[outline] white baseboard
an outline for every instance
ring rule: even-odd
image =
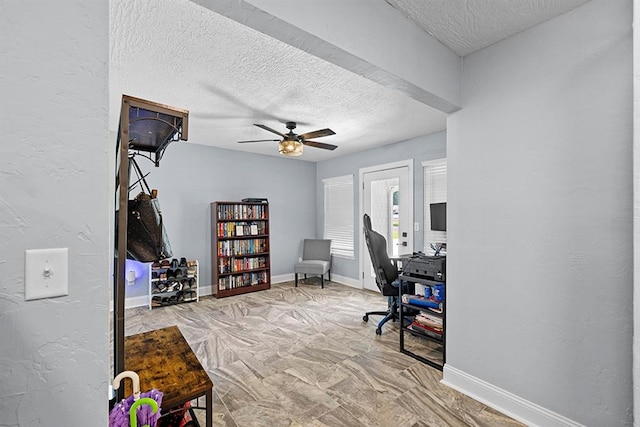
[[[502,389],[455,368],[445,364],[443,371],[442,383],[519,421],[529,426],[560,427],[585,427],[583,425]]]
[[[362,284],[358,280],[337,275],[331,273],[331,280],[332,282],[341,284],[359,289],[362,289]],[[295,280],[295,276],[292,272],[288,274],[280,275],[271,277],[271,283],[281,283]]]
[[[141,296],[131,297],[129,298],[125,298],[125,309],[133,308],[137,307],[141,307],[145,306],[148,307],[149,303],[149,298],[146,294]]]
[[[141,295],[143,296],[130,297],[125,299],[125,309],[148,306],[148,295]],[[355,279],[339,276],[332,274],[332,282],[338,283],[359,289],[363,289],[361,283]],[[271,283],[280,283],[293,281],[295,277],[293,273],[271,277]],[[210,285],[199,287],[199,297],[212,295],[212,286]],[[111,311],[113,311],[113,305],[111,302]]]
[[[362,283],[356,279],[346,277],[332,274],[332,281],[338,283],[351,287],[358,289],[362,289]]]
[[[140,307],[148,307],[148,295],[140,295],[142,296],[130,297],[125,298],[125,309]],[[210,285],[208,286],[199,286],[199,297],[210,295],[212,294],[212,289]],[[110,310],[113,311],[113,304],[110,300]]]
[[[199,297],[205,296],[212,295],[212,286],[210,285],[207,285],[203,286],[199,286],[199,290],[198,288],[199,293]]]
[[[291,281],[295,280],[294,279],[294,275],[295,274],[291,273],[290,274],[286,274],[274,276],[271,276],[271,283],[281,283]]]

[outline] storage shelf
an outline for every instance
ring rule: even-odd
[[[267,238],[270,236],[267,234],[258,234],[256,235],[252,235],[232,236],[227,236],[221,237],[223,236],[218,236],[218,240],[220,241],[235,240],[247,239],[256,238]]]
[[[195,261],[189,261],[192,265],[184,265],[174,268],[170,267],[157,267],[153,268],[153,264],[149,264],[148,298],[148,305],[149,309],[154,309],[179,304],[199,301],[199,264],[196,259]],[[153,278],[153,272],[157,275],[159,271],[174,271],[180,269],[185,273],[189,268],[193,269],[193,275],[169,276],[163,278],[159,277]],[[168,289],[160,291],[159,288],[163,285],[174,285],[177,283],[181,283],[181,289]],[[190,284],[189,288],[184,288],[184,281]],[[158,305],[158,299],[162,301]],[[168,300],[174,297],[176,299]]]
[[[410,356],[436,369],[443,370],[444,364],[446,360],[446,284],[444,280],[433,280],[423,277],[419,277],[401,274],[398,279],[412,283],[416,283],[431,286],[438,284],[445,284],[444,300],[440,302],[441,312],[433,311],[437,309],[432,309],[414,304],[402,302],[402,289],[399,290],[399,296],[400,300],[399,309],[400,325],[403,325],[399,328],[400,340],[400,352]],[[442,319],[442,335],[435,332],[431,334],[425,331],[417,330],[410,328],[411,323],[405,326],[409,311],[414,311],[423,312],[435,317]],[[411,350],[406,348],[405,339],[405,333],[412,336],[438,345],[437,349],[426,348],[418,354],[415,349]],[[441,362],[434,352],[441,354]],[[431,358],[427,353],[431,353]]]
[[[435,342],[441,344],[444,342],[442,334],[438,337],[436,333],[434,333],[434,336],[428,334],[424,332],[407,327],[403,327],[404,331],[412,334],[412,335],[427,339]]]
[[[242,254],[228,255],[217,255],[218,258],[240,258],[251,257],[264,256],[268,256],[270,252],[257,252],[253,253]]]
[[[211,250],[213,257],[211,262],[213,295],[218,298],[230,296],[267,289],[271,288],[269,241],[269,203],[255,202],[223,202],[219,201],[211,204],[211,229],[212,233]],[[234,268],[255,267],[257,264],[261,267],[221,272],[221,268]],[[246,233],[250,228],[257,225],[258,234]],[[242,235],[235,235],[237,231],[242,231]],[[254,258],[265,258],[260,260]],[[246,258],[246,262],[241,261]]]
[[[267,267],[262,267],[264,268],[260,268],[248,270],[244,270],[232,272],[219,272],[218,275],[221,276],[228,276],[241,275],[247,273],[251,273],[269,270],[269,268]]]
[[[270,289],[270,283],[264,283],[266,284],[248,285],[232,289],[218,289],[216,297],[218,298],[225,297],[263,290]]]

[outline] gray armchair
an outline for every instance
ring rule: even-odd
[[[304,274],[305,279],[308,274],[321,275],[321,287],[324,288],[324,275],[328,273],[328,279],[331,280],[330,272],[331,268],[331,240],[323,239],[304,239],[302,259],[294,265],[295,281],[295,287],[298,287],[298,274]]]

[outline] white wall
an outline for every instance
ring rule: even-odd
[[[634,132],[633,136],[634,156],[633,172],[634,176],[634,307],[640,307],[640,184],[640,28],[640,0],[634,0],[633,11],[634,30],[633,39],[634,69]],[[633,397],[634,419],[640,425],[640,310],[635,309],[634,314],[633,368]]]
[[[105,1],[48,1],[0,1],[0,125],[3,140],[0,149],[0,426],[74,426],[107,424],[107,387],[109,359],[107,302],[109,285],[107,159],[108,9]],[[52,299],[24,301],[24,250],[29,249],[69,247],[69,296]]]
[[[632,418],[631,348],[632,328],[632,59],[631,0],[594,0],[572,11],[464,58],[462,110],[448,119],[448,269],[447,365],[445,380],[463,388],[480,379],[480,398],[492,399],[503,390],[518,402],[514,407],[516,412],[525,408],[519,404],[532,403],[545,422],[571,420],[590,426],[629,425]]]
[[[316,164],[298,159],[268,156],[222,149],[190,143],[176,142],[169,145],[158,169],[145,159],[137,160],[142,169],[151,173],[146,180],[152,188],[157,188],[164,221],[174,256],[200,260],[200,284],[206,292],[211,284],[211,231],[210,203],[217,201],[237,201],[249,197],[265,197],[269,200],[270,220],[271,276],[293,275],[293,267],[301,253],[302,239],[315,237],[316,211]],[[147,278],[143,277],[133,286],[126,286],[126,298],[148,295]],[[132,197],[140,190],[132,191]]]
[[[240,2],[233,0],[191,0],[204,7],[361,76],[405,94],[423,103],[446,113],[458,110],[460,105],[460,72],[461,58],[415,24],[406,19],[385,1],[355,0],[346,1],[340,0],[306,1],[290,0],[251,0]]]
[[[358,181],[359,169],[408,159],[414,159],[414,220],[421,223],[424,216],[423,190],[424,172],[421,166],[422,162],[446,157],[446,135],[443,131],[357,153],[317,163],[317,172],[316,193],[318,210],[317,223],[317,234],[322,235],[324,224],[324,216],[322,208],[324,202],[323,179],[350,174],[354,174],[354,205],[355,255],[353,260],[334,257],[332,264],[332,274],[353,279],[359,283],[360,256],[359,237],[360,233],[359,202],[361,185]],[[422,229],[414,233],[414,250],[423,250],[424,233]]]

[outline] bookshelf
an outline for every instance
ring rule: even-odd
[[[212,264],[212,287],[214,296],[219,298],[268,289],[270,285],[269,205],[265,202],[234,202],[216,201],[211,204]]]

